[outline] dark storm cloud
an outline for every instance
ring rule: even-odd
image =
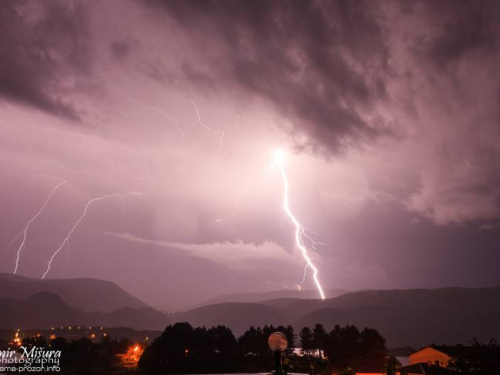
[[[388,134],[401,140],[410,133],[423,132],[422,147],[428,147],[429,159],[422,168],[421,185],[409,200],[408,207],[440,224],[497,218],[500,214],[500,185],[496,176],[500,175],[500,148],[497,141],[500,118],[498,94],[499,34],[500,3],[493,1],[422,1],[407,3],[388,1],[202,1],[165,1],[153,0],[148,3],[155,10],[160,9],[178,24],[198,55],[198,60],[184,62],[182,71],[187,80],[210,90],[236,88],[272,103],[293,125],[297,135],[306,135],[305,141],[299,137],[298,144],[336,154],[352,146],[357,147],[370,144]]]
[[[127,42],[123,41],[114,41],[111,45],[111,50],[113,55],[116,59],[120,60],[126,57],[128,54],[130,50],[130,46]]]
[[[445,68],[449,65],[460,60],[468,53],[477,50],[483,50],[486,54],[497,53],[499,34],[498,19],[500,12],[500,4],[495,1],[484,0],[480,1],[461,1],[446,1],[434,3],[422,3],[431,23],[440,28],[432,37],[428,52],[431,59],[441,68]]]
[[[5,99],[28,105],[49,113],[75,120],[79,119],[78,113],[64,97],[62,90],[63,81],[69,71],[76,75],[84,75],[90,72],[91,63],[88,49],[86,43],[86,32],[87,26],[86,11],[81,3],[71,8],[64,3],[52,1],[32,3],[9,1],[0,2],[0,47],[2,51],[2,59],[0,59],[0,96]]]
[[[209,67],[186,64],[183,70],[187,78],[201,85],[227,85],[238,87],[255,94],[273,104],[292,121],[296,129],[306,130],[315,142],[307,145],[315,148],[320,145],[334,152],[342,150],[351,144],[359,144],[389,133],[387,121],[380,116],[372,117],[369,122],[365,117],[366,112],[372,112],[375,102],[385,97],[384,77],[387,73],[388,52],[381,22],[380,10],[376,3],[344,1],[330,2],[290,1],[259,1],[244,2],[224,1],[151,1],[150,6],[162,8],[183,27],[205,59]]]
[[[500,3],[493,1],[445,1],[441,2],[415,2],[410,9],[406,9],[408,18],[418,19],[421,26],[417,34],[412,37],[406,61],[418,64],[418,69],[412,68],[411,72],[421,88],[412,98],[413,104],[421,108],[416,114],[432,121],[436,146],[432,165],[426,168],[422,177],[424,188],[411,200],[411,205],[422,213],[440,224],[498,218],[500,214],[500,154],[499,133],[500,115],[498,67],[500,63],[500,28],[498,21],[500,14]]]

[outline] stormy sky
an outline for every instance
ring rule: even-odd
[[[500,52],[500,4],[495,1],[208,1],[89,1],[1,1],[0,9],[0,272],[13,273],[19,251],[18,275],[41,278],[53,253],[59,249],[46,278],[90,277],[113,281],[147,302],[162,307],[187,306],[222,293],[293,289],[302,281],[304,263],[293,242],[294,228],[283,212],[283,183],[277,170],[270,167],[275,149],[285,149],[292,210],[319,244],[311,250],[324,289],[403,288],[455,286],[491,286],[500,284]],[[67,242],[63,242],[91,199],[114,196],[92,202]],[[315,288],[308,273],[302,288]],[[27,226],[25,246],[19,250]]]

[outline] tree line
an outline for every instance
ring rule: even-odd
[[[313,328],[303,327],[297,336],[292,326],[277,326],[251,327],[237,339],[230,329],[224,326],[219,326],[210,328],[202,327],[193,328],[189,323],[177,323],[167,327],[162,334],[151,345],[146,348],[139,362],[139,368],[146,373],[218,373],[270,371],[275,363],[267,341],[272,332],[280,331],[286,335],[289,347],[285,350],[283,369],[287,372],[321,373],[327,370],[346,371],[383,372],[388,364],[385,340],[375,329],[365,328],[361,331],[354,326],[336,327],[328,333],[321,324],[316,324]]]
[[[292,326],[277,326],[251,327],[238,338],[225,326],[193,328],[189,323],[179,323],[166,327],[162,334],[149,345],[145,342],[133,342],[127,339],[115,340],[107,336],[98,341],[92,340],[87,337],[69,341],[60,336],[49,340],[40,335],[22,338],[22,345],[28,348],[36,347],[62,351],[61,373],[74,374],[96,374],[173,373],[221,373],[244,372],[267,372],[274,368],[273,357],[266,341],[273,332],[279,331],[287,335],[288,347],[284,353],[283,371],[290,372],[316,374],[333,372],[348,375],[358,372],[396,373],[397,361],[388,355],[384,338],[375,329],[367,328],[360,330],[354,326],[336,327],[328,333],[320,323],[311,328],[306,326],[296,334]],[[500,346],[493,340],[484,345],[474,339],[466,356],[450,361],[449,368],[463,375],[500,375]],[[138,363],[140,369],[135,369],[122,360],[131,350],[138,346],[145,349]],[[10,340],[0,340],[0,350],[7,350],[11,345]]]

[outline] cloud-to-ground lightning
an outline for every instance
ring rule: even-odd
[[[302,236],[306,238],[306,239],[310,241],[311,245],[310,245],[313,250],[317,250],[316,246],[319,245],[326,245],[326,243],[320,242],[315,241],[311,236],[306,233],[310,231],[312,235],[316,235],[318,234],[314,232],[307,228],[303,228]],[[304,284],[306,279],[307,273],[308,263],[306,262],[304,269],[303,277],[299,285],[300,286]],[[305,258],[302,260],[305,261]],[[312,262],[313,258],[311,258]]]
[[[285,153],[281,150],[277,150],[274,155],[273,166],[277,166],[281,174],[284,186],[284,200],[283,207],[286,214],[295,226],[295,240],[297,247],[301,250],[303,258],[306,262],[306,267],[310,267],[313,271],[313,278],[320,295],[323,300],[325,297],[322,287],[318,278],[318,270],[312,261],[305,244],[304,243],[304,238],[312,239],[306,234],[307,229],[302,226],[290,209],[289,200],[289,184],[284,165]]]
[[[174,123],[177,131],[184,137],[186,136],[184,132],[182,131],[176,118],[173,117],[168,114],[163,110],[160,108],[148,105],[140,101],[133,98],[127,97],[127,99],[129,102],[137,104],[142,106],[147,109],[155,111],[159,113]]]
[[[85,206],[82,213],[60,245],[54,252],[48,262],[46,270],[42,276],[42,279],[45,279],[51,268],[52,263],[55,258],[58,254],[64,247],[64,246],[69,244],[69,241],[71,236],[86,216],[89,208],[93,203],[104,200],[117,197],[123,198],[131,196],[141,196],[147,194],[140,192],[131,192],[127,193],[120,193],[110,194],[90,199]]]
[[[42,214],[49,202],[52,197],[60,187],[68,182],[68,180],[63,180],[57,184],[51,191],[45,200],[43,204],[37,212],[27,223],[23,231],[16,235],[9,246],[13,245],[16,239],[22,236],[22,240],[20,245],[17,251],[16,258],[15,266],[13,274],[17,273],[19,266],[20,259],[23,248],[25,248],[25,244],[27,239],[27,233],[30,226],[38,217]]]
[[[224,138],[225,132],[222,130],[215,130],[213,129],[202,121],[201,116],[199,112],[198,107],[193,98],[190,95],[190,100],[192,104],[194,107],[198,120],[199,124],[210,133],[214,134],[219,136],[219,146],[218,151],[220,152],[222,149],[224,145],[223,136]]]

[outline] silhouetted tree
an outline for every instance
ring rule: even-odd
[[[162,334],[145,349],[139,361],[140,373],[212,373],[257,372],[270,371],[274,366],[273,356],[268,344],[268,339],[271,334],[277,331],[284,333],[288,341],[288,347],[284,352],[284,364],[283,369],[287,371],[314,374],[323,374],[328,368],[328,360],[317,356],[300,356],[294,352],[296,337],[292,326],[278,326],[250,327],[237,341],[229,328],[222,326],[208,328],[203,327],[193,328],[189,323],[178,323],[167,327]],[[312,330],[306,326],[300,332],[300,339],[305,350],[314,349],[322,350],[332,361],[335,372],[351,373],[351,369],[360,370],[385,363],[385,340],[375,329],[365,328],[360,332],[355,326],[335,327],[328,335],[320,323]],[[63,373],[74,374],[106,374],[127,372],[132,369],[122,367],[131,365],[129,357],[120,357],[116,354],[125,354],[137,344],[127,339],[116,341],[106,336],[96,343],[85,337],[68,343],[64,338],[57,338],[50,341],[50,348],[62,351],[61,366]],[[498,368],[490,363],[495,363],[491,355],[471,358],[471,363],[481,363],[482,368]],[[41,336],[23,339],[28,346],[46,345],[45,339]],[[469,373],[473,375],[489,375],[495,372],[487,372]],[[499,348],[492,343],[492,348]]]
[[[485,344],[481,343],[475,338],[470,341],[472,348],[459,358],[453,358],[448,364],[448,368],[459,372],[465,375],[496,375],[500,374],[500,347],[494,339]]]
[[[122,338],[117,344],[116,351],[117,353],[122,354],[128,353],[127,352],[132,345],[132,341],[130,339],[126,338]]]
[[[272,353],[268,345],[268,339],[271,334],[278,331],[283,333],[287,337],[288,345],[287,349],[282,354],[287,358],[292,356],[295,346],[295,339],[294,328],[290,325],[285,327],[281,326],[275,327],[271,325],[266,325],[263,327],[250,327],[238,340],[238,346],[241,359],[241,368],[248,372],[266,371],[273,367],[273,358]],[[290,369],[293,365],[289,365]]]
[[[327,343],[328,335],[324,327],[320,324],[316,324],[313,329],[312,347],[315,349],[319,350],[320,356],[323,356],[324,354],[325,347]]]
[[[308,327],[303,327],[299,333],[300,338],[301,342],[302,353],[305,355],[310,355],[313,349],[313,335],[311,329]]]
[[[243,356],[258,356],[262,355],[262,347],[261,343],[263,334],[260,327],[256,328],[252,326],[238,339],[238,343],[240,351]]]
[[[214,338],[215,351],[225,356],[234,354],[235,349],[237,345],[237,341],[230,329],[224,326],[219,325],[219,326],[210,328],[210,331]]]
[[[85,337],[83,337],[78,340],[72,341],[68,347],[68,351],[73,354],[80,356],[86,356],[93,352],[92,343],[92,342],[89,338]]]
[[[237,363],[235,354],[237,342],[232,333],[227,327],[221,326],[209,329],[204,327],[194,328],[189,323],[179,323],[168,326],[165,330],[143,353],[139,362],[139,367],[146,372],[181,373],[231,372],[236,370]]]
[[[111,338],[108,336],[104,336],[100,341],[100,350],[104,352],[111,353],[116,345],[116,343],[112,342]]]
[[[386,373],[388,375],[394,375],[398,372],[398,368],[401,367],[401,363],[398,361],[396,357],[391,355],[387,359],[385,367]]]
[[[287,341],[287,348],[284,352],[283,355],[288,356],[292,355],[296,346],[295,341],[296,336],[294,332],[294,328],[290,325],[289,325],[285,327],[283,326],[279,326],[272,332],[281,332],[286,335]],[[265,339],[267,340],[269,336]]]
[[[338,325],[329,333],[325,353],[329,360],[331,367],[337,371],[342,371],[350,368],[361,372],[382,371],[386,365],[387,349],[385,345],[385,340],[375,329],[367,328],[360,332],[356,326],[339,327]]]
[[[372,369],[383,369],[386,363],[387,349],[385,339],[381,336],[377,330],[370,328],[364,328],[360,335],[361,343],[360,350],[362,365],[363,369],[371,370]]]

